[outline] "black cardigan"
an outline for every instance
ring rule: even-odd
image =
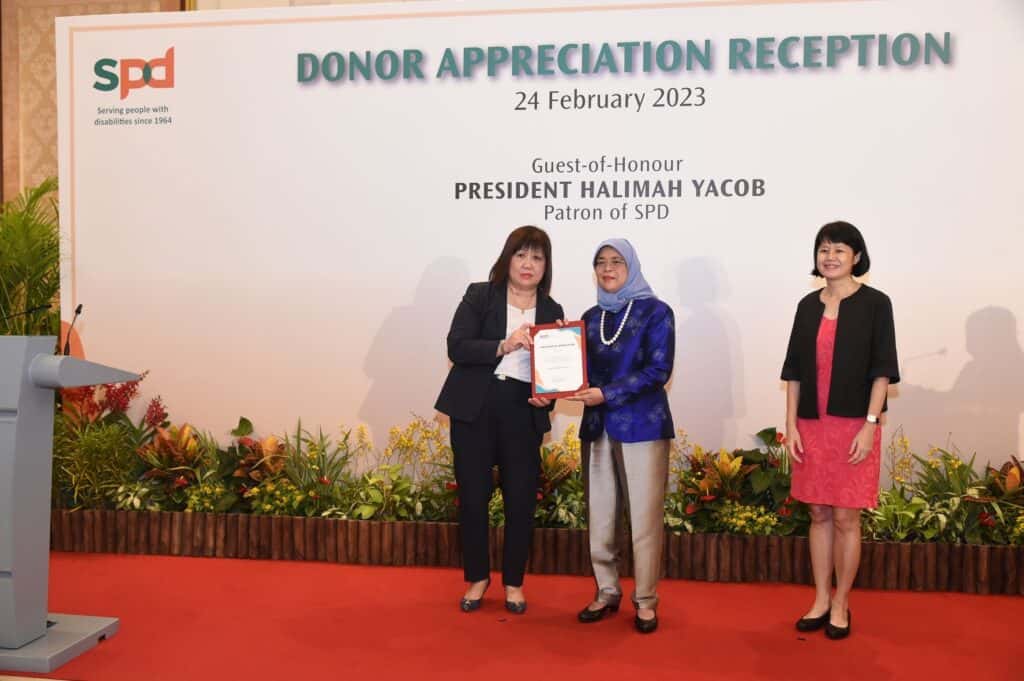
[[[507,287],[495,286],[487,282],[470,284],[455,313],[447,339],[448,356],[453,364],[434,407],[454,420],[473,421],[479,415],[489,381],[502,358],[497,355],[498,344],[505,339],[507,319]],[[538,292],[535,317],[535,324],[551,323],[564,318],[563,308],[550,297]],[[549,412],[553,406],[534,409],[534,424],[538,433],[542,434],[550,430]]]
[[[875,378],[888,377],[891,385],[900,382],[892,308],[889,298],[883,292],[862,284],[855,293],[840,301],[828,404],[826,411],[829,415],[847,417],[865,417],[869,406],[871,386]],[[816,347],[817,333],[826,307],[820,299],[820,290],[816,290],[803,298],[798,304],[781,375],[783,381],[800,381],[798,416],[807,419],[818,418]]]

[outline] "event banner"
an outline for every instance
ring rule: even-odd
[[[552,294],[573,321],[596,302],[594,247],[607,237],[630,239],[651,287],[675,312],[676,356],[668,395],[676,425],[707,448],[746,446],[761,427],[783,425],[785,400],[780,371],[797,301],[822,283],[811,277],[814,233],[826,222],[845,219],[863,230],[872,265],[864,280],[892,298],[903,383],[891,389],[888,434],[901,425],[918,452],[952,443],[983,461],[1020,452],[1024,383],[1019,317],[1024,311],[1019,256],[1024,249],[1024,193],[1020,188],[1024,109],[1024,5],[1017,0],[681,1],[447,1],[57,19],[63,316],[84,305],[78,328],[89,358],[149,373],[140,387],[144,398],[161,395],[176,422],[187,421],[222,438],[243,414],[264,434],[302,426],[315,430],[368,424],[378,445],[414,414],[428,417],[449,366],[445,340],[454,310],[471,282],[486,280],[510,230],[527,223],[545,228],[553,242]],[[556,407],[556,435],[580,416],[579,405],[562,400]]]

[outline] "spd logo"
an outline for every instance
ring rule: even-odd
[[[100,59],[95,63],[94,72],[98,79],[93,85],[95,89],[106,92],[119,89],[121,100],[125,99],[132,90],[147,86],[155,88],[174,88],[174,47],[169,47],[163,57],[148,60],[133,58],[117,60],[108,58]]]

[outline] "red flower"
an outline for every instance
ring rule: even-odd
[[[684,512],[688,515],[692,515],[696,513],[699,507],[694,503],[688,503]]]
[[[791,495],[784,500],[783,504],[787,506],[792,504],[795,500]]]
[[[458,486],[456,482],[455,482],[450,481],[445,483],[445,488],[450,491],[454,491],[454,490],[458,489]]]
[[[251,449],[254,447],[255,443],[253,439],[249,437],[241,437],[238,441],[239,446],[245,447]]]
[[[784,435],[781,431],[780,433],[777,430],[775,439],[778,444],[784,444],[786,440]]]
[[[95,391],[97,386],[81,386],[83,387],[67,388],[61,390],[64,400],[83,402],[94,398]]]
[[[318,480],[320,484],[325,485],[329,485],[331,484],[331,480],[325,476],[321,476]]]
[[[540,502],[543,498],[543,493],[540,491],[538,491],[536,495],[536,499]]]
[[[123,383],[104,385],[104,395],[101,406],[105,409],[115,413],[123,413],[127,410],[131,402],[138,393],[139,385],[139,381],[131,381]]]
[[[173,488],[177,489],[189,486],[189,482],[185,476],[178,476],[173,483]]]
[[[984,511],[979,514],[979,523],[983,526],[991,528],[995,526],[996,522],[993,516]]]
[[[154,428],[160,425],[167,419],[168,413],[159,395],[151,400],[148,406],[144,417],[144,421],[149,428]]]
[[[779,509],[778,509],[777,513],[779,516],[786,517],[790,516],[792,514],[792,510],[785,506]]]
[[[700,497],[700,501],[708,502],[712,501],[716,499],[716,495],[705,495]]]

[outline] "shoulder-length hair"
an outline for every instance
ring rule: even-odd
[[[864,238],[858,229],[852,224],[842,221],[836,221],[824,225],[818,232],[815,239],[812,255],[813,268],[811,274],[817,277],[823,277],[817,268],[817,252],[823,242],[841,243],[850,247],[855,254],[860,254],[860,259],[853,265],[852,274],[859,277],[867,273],[870,268],[870,259]]]
[[[543,254],[545,259],[545,267],[543,276],[538,286],[539,292],[545,295],[550,294],[552,277],[552,262],[551,243],[549,237],[545,231],[535,226],[527,225],[513,230],[509,235],[499,257],[490,270],[489,281],[495,285],[503,285],[507,283],[511,260],[515,253],[524,248],[540,250]]]

